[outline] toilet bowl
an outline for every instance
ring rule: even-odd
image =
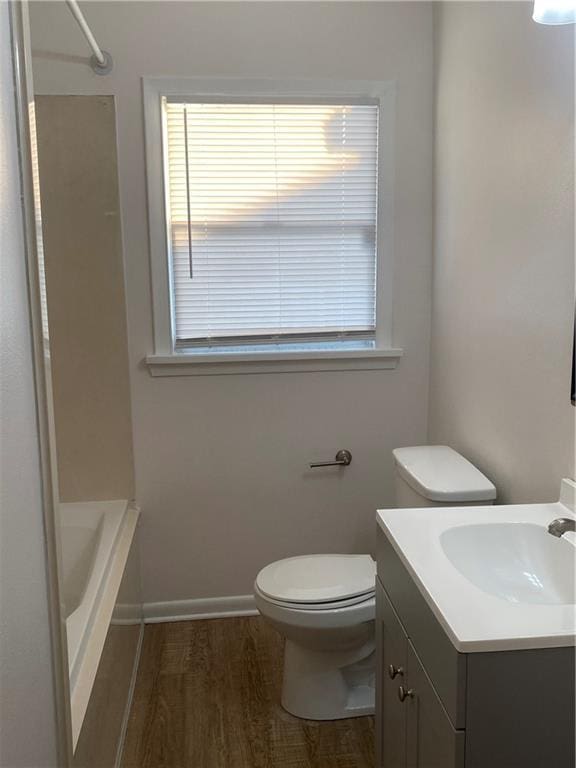
[[[256,605],[260,612],[286,639],[281,706],[298,717],[315,720],[330,720],[370,714],[374,712],[374,671],[375,563],[369,555],[310,555],[281,560],[266,567],[257,576],[254,589]]]
[[[294,557],[274,562],[262,569],[255,580],[254,593],[257,610],[286,638],[281,703],[292,715],[313,720],[329,720],[373,714],[375,698],[375,563],[370,555],[330,555],[321,554]],[[492,504],[496,494],[494,485],[467,460],[447,446],[420,446],[394,450],[397,507],[412,507]]]

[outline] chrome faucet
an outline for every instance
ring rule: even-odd
[[[572,532],[576,531],[576,522],[574,519],[564,518],[558,518],[551,522],[548,527],[548,533],[558,538],[562,537],[565,533],[570,531]]]

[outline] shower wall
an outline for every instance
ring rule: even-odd
[[[121,225],[119,205],[114,97],[110,96],[54,96],[36,97],[36,112],[47,298],[60,497],[62,501],[128,499],[134,496],[133,460]]]

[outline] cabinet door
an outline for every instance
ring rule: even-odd
[[[406,732],[407,768],[463,768],[464,762],[465,732],[454,729],[448,716],[412,646],[409,642],[406,682],[401,684],[408,687],[402,692],[407,719]]]
[[[408,640],[391,604],[381,584],[377,579],[376,595],[377,603],[377,682],[376,727],[377,768],[406,768],[406,721],[407,709],[398,696],[398,689],[405,679],[407,664]]]

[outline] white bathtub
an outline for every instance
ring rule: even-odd
[[[120,585],[134,534],[139,513],[125,501],[66,503],[60,505],[61,557],[61,604],[66,623],[73,742],[75,747],[82,724],[116,602]]]

